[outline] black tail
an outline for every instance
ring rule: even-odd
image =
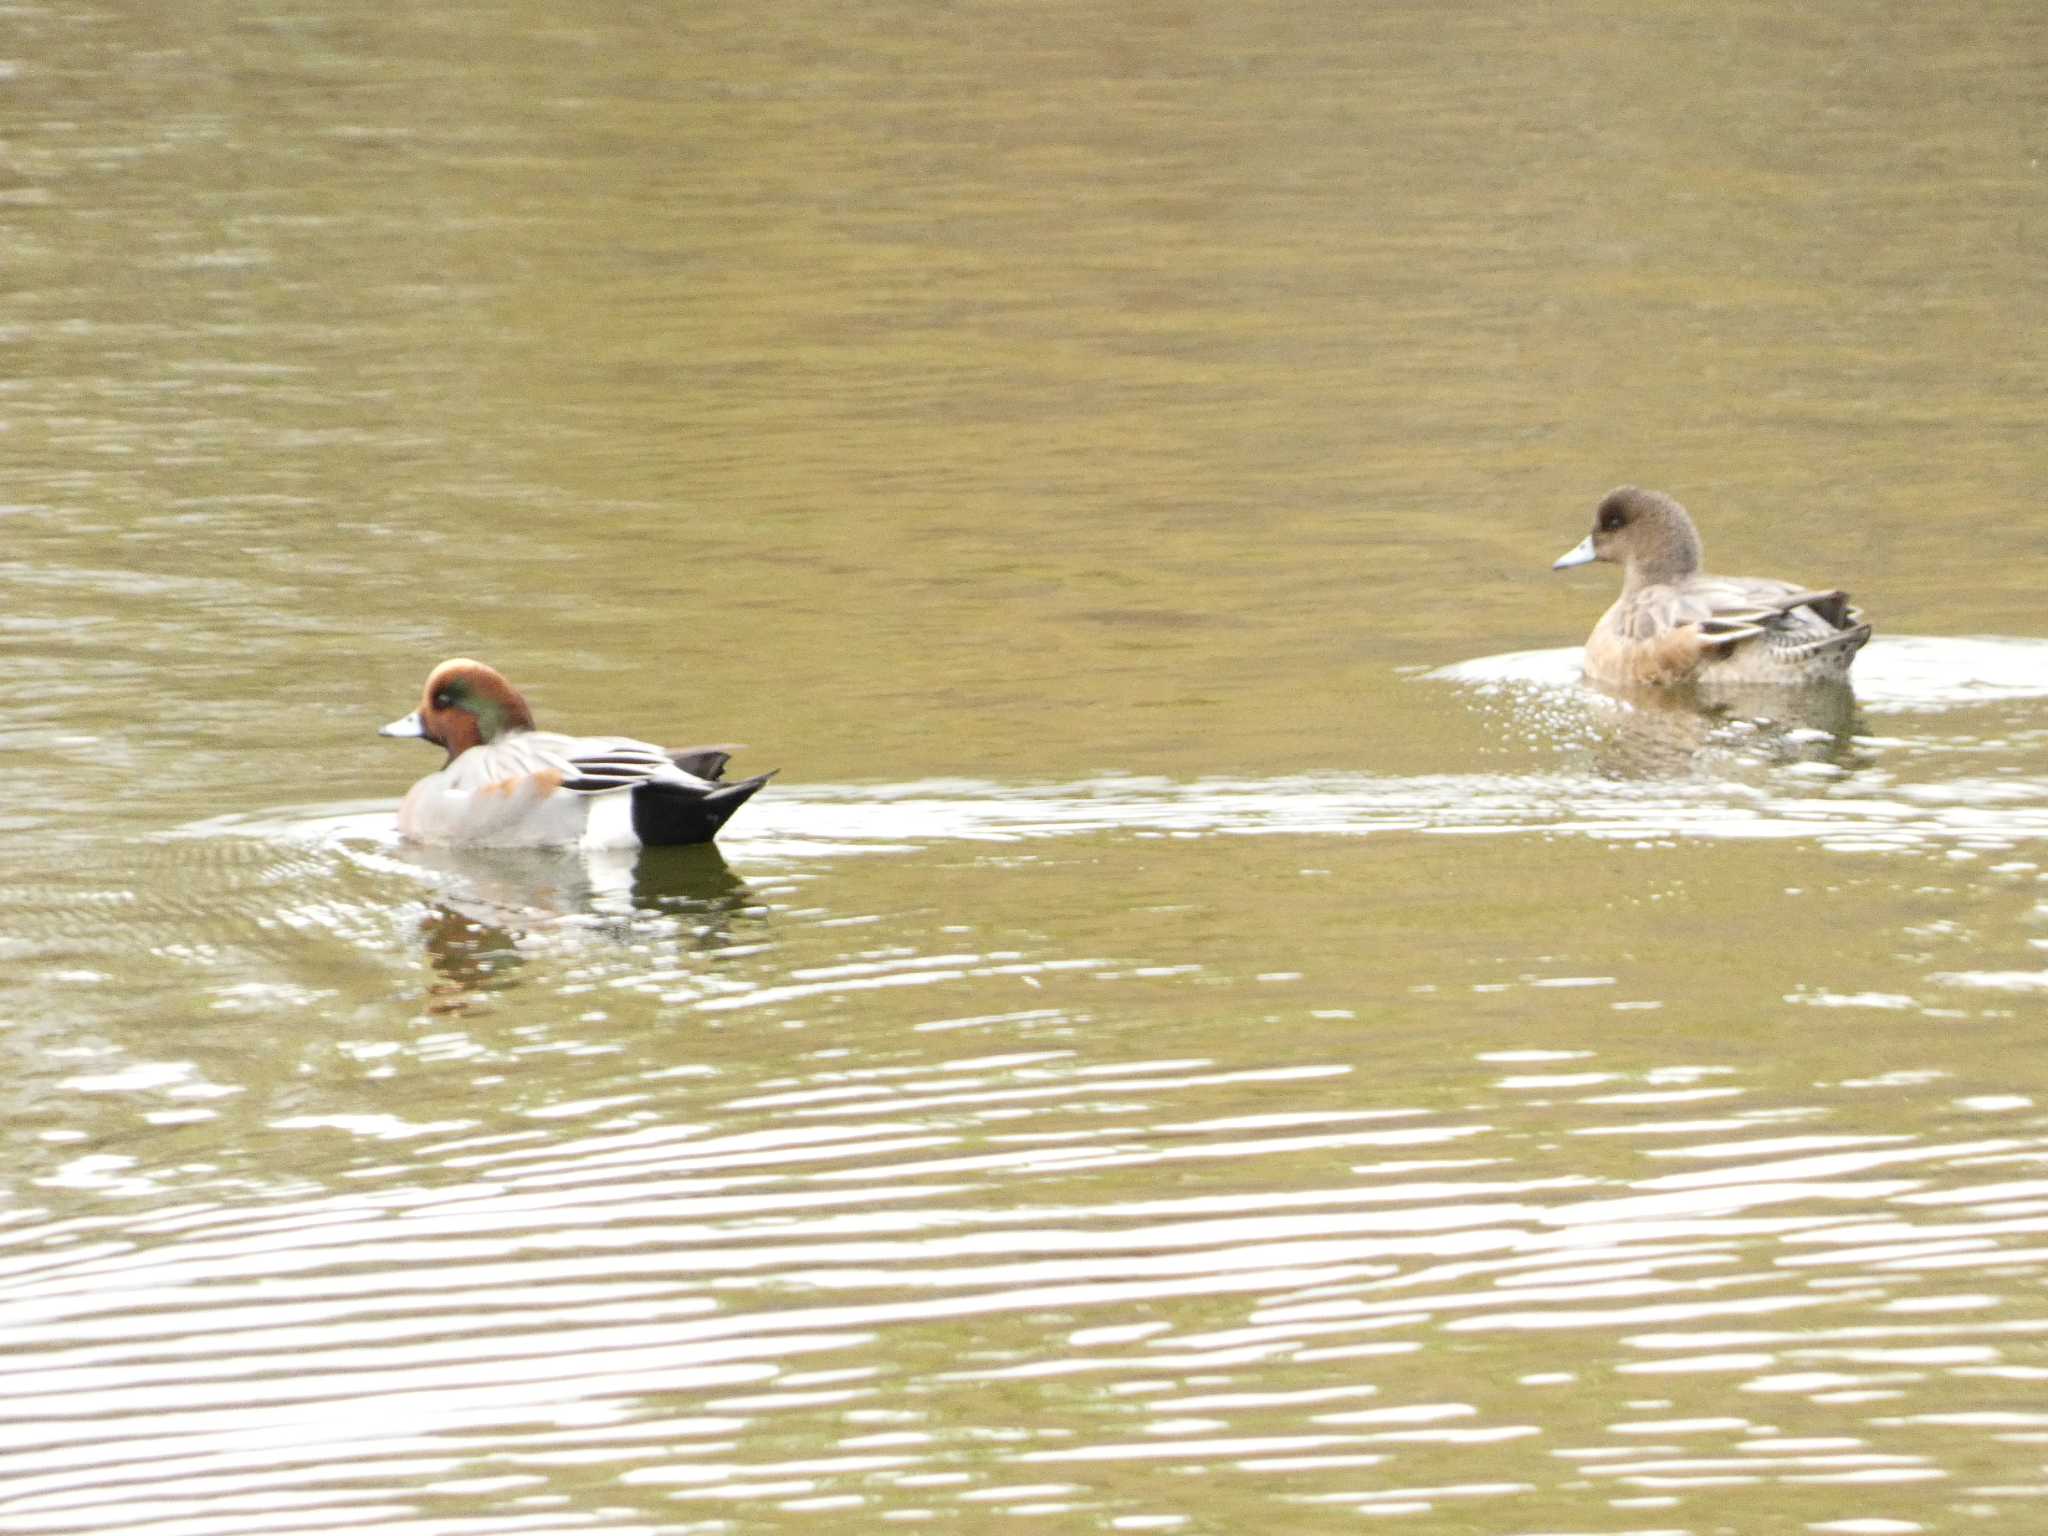
[[[719,780],[732,754],[741,749],[733,744],[690,748],[669,752],[669,758],[683,771],[707,780]]]
[[[735,811],[775,775],[771,773],[706,789],[654,782],[641,784],[632,791],[632,814],[634,831],[644,846],[658,846],[705,843],[711,841]]]

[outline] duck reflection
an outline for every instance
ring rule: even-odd
[[[643,848],[632,866],[632,893],[634,905],[642,912],[681,908],[700,913],[715,912],[728,916],[753,901],[745,883],[732,871],[715,843]]]
[[[421,935],[435,977],[427,989],[426,1012],[437,1017],[468,1012],[492,993],[515,985],[517,969],[526,962],[511,930],[476,918],[449,906],[437,904],[421,919]]]
[[[428,1012],[439,1014],[461,1012],[514,985],[533,945],[558,936],[597,935],[619,943],[666,943],[697,951],[717,950],[730,942],[733,918],[757,903],[743,880],[731,870],[713,843],[593,854],[574,850],[411,848],[405,855],[447,877],[446,886],[422,918],[419,933],[436,978],[429,989]]]
[[[1703,768],[1740,763],[1770,766],[1817,762],[1846,770],[1862,761],[1854,740],[1864,729],[1854,692],[1845,681],[1818,682],[1799,686],[1725,684],[1652,687],[1607,684],[1588,678],[1583,683],[1587,691],[1622,707],[1605,709],[1595,731],[1594,756],[1599,772],[1615,778],[1653,778],[1692,774]]]

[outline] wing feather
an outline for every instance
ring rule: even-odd
[[[558,775],[562,788],[583,795],[604,794],[653,782],[684,786],[704,782],[682,771],[660,747],[630,738],[604,737],[573,737],[554,732],[521,731],[467,752],[451,766],[455,788],[477,790],[488,784],[546,773]]]

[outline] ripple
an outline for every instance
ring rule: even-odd
[[[2048,779],[2018,775],[1989,784],[1974,776],[1901,786],[1878,776],[1849,776],[1821,787],[1791,776],[1756,783],[1711,779],[1636,782],[1572,775],[1448,775],[1405,778],[1333,773],[1268,779],[1174,780],[1115,776],[1064,784],[1019,786],[960,779],[877,786],[815,785],[787,789],[750,807],[749,825],[720,839],[725,853],[771,864],[908,850],[939,842],[1006,844],[1061,837],[1359,836],[1398,833],[1450,836],[1571,836],[1649,844],[1680,840],[1809,840],[1844,851],[1911,851],[1947,845],[1971,853],[2004,852],[2048,834]],[[179,836],[331,843],[371,868],[434,883],[456,878],[486,890],[492,909],[631,901],[635,864],[632,855],[417,849],[395,843],[386,813],[307,807],[217,818],[180,829]],[[503,877],[523,861],[527,871],[523,886]]]
[[[1951,1474],[1917,1427],[1993,1435],[2033,1423],[1954,1394],[1965,1375],[2022,1369],[2048,1326],[1983,1289],[1987,1274],[2024,1289],[2048,1271],[2047,1144],[2034,1134],[1944,1140],[1852,1123],[1786,1129],[1773,1103],[1631,1143],[1608,1137],[1609,1089],[1691,1078],[1706,1068],[1631,1069],[1594,1051],[1482,1051],[1454,1109],[1406,1101],[1337,1061],[1246,1068],[1186,1055],[1096,1060],[1062,1048],[856,1068],[826,1060],[683,1090],[660,1122],[494,1143],[453,1122],[405,1136],[417,1164],[403,1184],[0,1226],[0,1467],[7,1529],[137,1531],[230,1485],[266,1508],[380,1508],[387,1483],[429,1529],[448,1530],[423,1486],[528,1488],[568,1466],[665,1507],[785,1498],[831,1507],[918,1497],[952,1511],[1101,1505],[1089,1467],[1182,1466],[1242,1479],[1285,1479],[1289,1498],[1380,1513],[1510,1497],[1556,1485],[1551,1465],[1635,1491],[1939,1480]],[[1584,1065],[1546,1085],[1576,1099],[1580,1136],[1538,1172],[1527,1143],[1557,1122],[1500,1071],[1536,1060]],[[1601,1426],[1555,1390],[1592,1366],[1668,1395]],[[1511,1337],[1520,1381],[1482,1372],[1445,1393],[1440,1359]],[[1103,1179],[1105,1169],[1204,1169],[1202,1186],[1162,1177]],[[389,1118],[365,1112],[351,1133],[387,1139]],[[1484,1446],[1489,1477],[1461,1476],[1459,1459]],[[1285,1111],[1243,1096],[1286,1084]],[[1036,1124],[972,1117],[1027,1106]],[[1040,1426],[1038,1393],[1067,1407]]]
[[[1855,701],[1875,712],[1941,711],[2000,701],[2048,698],[2048,640],[2014,637],[1932,637],[1879,635],[1859,654],[1852,678]],[[1426,674],[1431,678],[1491,688],[1512,687],[1600,696],[1585,683],[1582,671],[1583,649],[1577,646],[1500,654],[1454,664]],[[1771,698],[1767,690],[1749,696]]]
[[[1961,853],[2003,852],[2048,833],[2048,778],[1980,764],[1985,755],[2009,757],[2032,738],[1883,740],[1860,732],[1858,709],[1936,715],[1983,703],[2048,697],[2048,641],[1990,637],[1947,639],[1902,636],[1874,640],[1859,665],[1855,691],[1762,690],[1706,712],[1668,694],[1618,701],[1582,683],[1577,648],[1484,657],[1427,674],[1516,701],[1510,727],[1551,752],[1582,753],[1588,761],[1559,771],[1388,776],[1351,772],[1181,780],[1114,774],[1065,783],[1013,784],[966,777],[879,784],[777,784],[717,846],[767,868],[854,855],[912,851],[941,841],[1001,845],[1058,837],[1360,836],[1378,834],[1572,836],[1644,842],[1705,839],[1805,839],[1846,851],[1904,851],[1947,846]],[[358,801],[225,815],[172,830],[169,841],[239,840],[336,849],[367,872],[467,891],[476,920],[493,924],[532,910],[632,912],[661,902],[736,893],[734,877],[713,892],[704,873],[684,874],[675,849],[634,856],[561,850],[442,850],[397,843],[393,801]],[[1909,748],[1910,780],[1884,757]],[[1980,762],[1973,771],[1942,772],[1958,756]],[[657,853],[667,874],[648,879]]]

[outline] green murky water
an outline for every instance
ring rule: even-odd
[[[918,6],[390,6],[10,6],[0,22],[0,829],[0,1086],[0,1531],[174,1536],[831,1530],[1604,1533],[2033,1531],[2043,1519],[2048,1363],[2048,760],[2041,117],[2048,20],[2037,7]],[[783,772],[710,849],[592,862],[564,855],[427,855],[391,841],[392,804],[432,756],[372,734],[454,653],[496,661],[559,727],[750,744],[739,766]],[[1879,625],[1851,708],[1738,719],[1615,706],[1576,688],[1568,652],[1611,597],[1612,572],[1550,574],[1602,490],[1634,478],[1691,504],[1721,566],[1849,585]]]

